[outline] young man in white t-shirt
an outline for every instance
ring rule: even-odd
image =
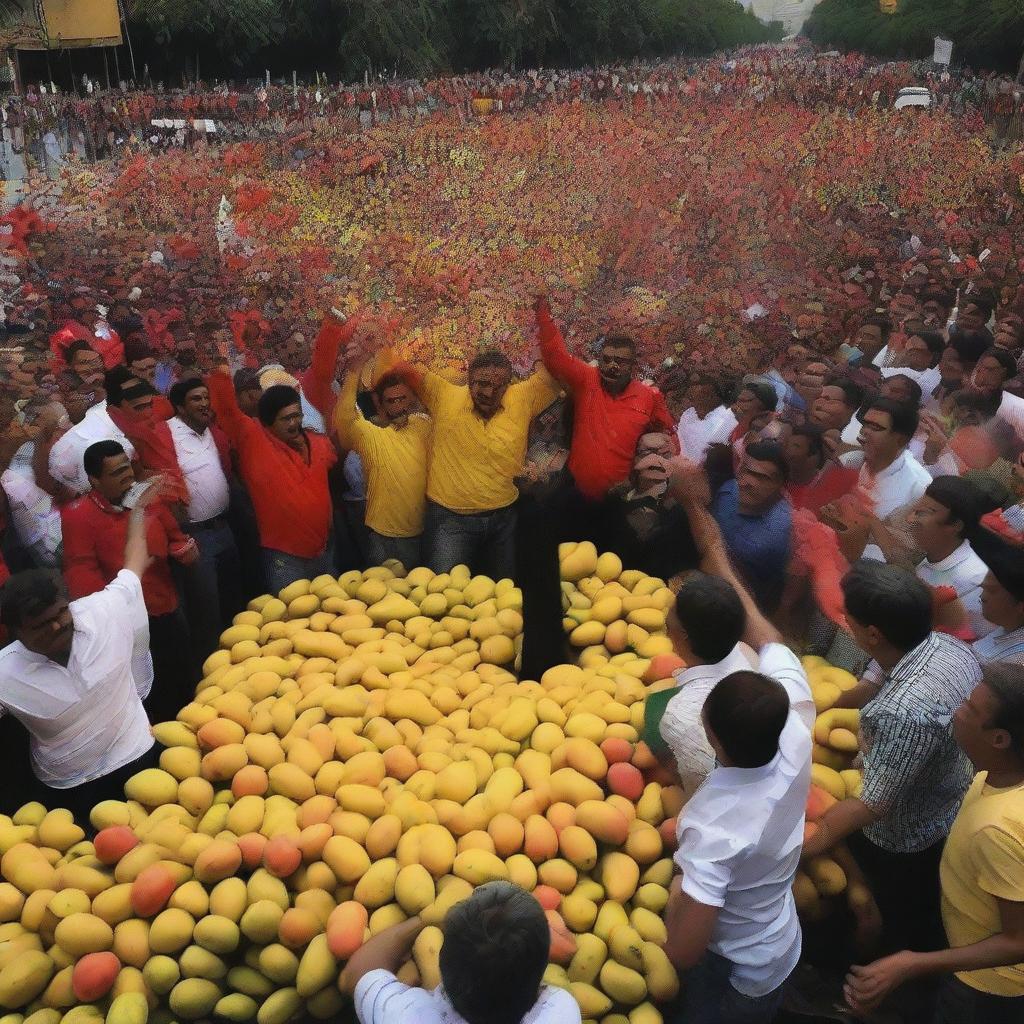
[[[450,910],[443,924],[444,938],[439,960],[441,986],[431,991],[403,985],[395,974],[407,959],[424,923],[418,916],[375,935],[350,958],[339,982],[342,991],[351,992],[360,1024],[581,1024],[580,1008],[573,997],[562,989],[541,985],[550,950],[550,927],[541,906],[531,894],[509,882],[492,882],[477,888],[470,897]]]
[[[742,601],[748,617],[744,640],[760,653],[760,671],[738,670],[720,680],[704,701],[703,724],[718,764],[684,808],[677,824],[678,849],[674,860],[681,872],[672,883],[666,914],[666,952],[678,970],[687,972],[682,1019],[691,1024],[768,1024],[781,1006],[785,985],[801,954],[801,933],[791,889],[801,856],[806,801],[809,787],[815,708],[808,681],[798,659],[755,605],[729,563],[722,535],[707,509],[707,485],[689,463],[677,468],[675,493],[685,497],[691,527],[706,570],[728,580]]]

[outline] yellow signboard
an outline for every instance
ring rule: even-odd
[[[43,38],[37,43],[25,39],[20,48],[31,49],[56,48],[120,45],[122,40],[119,10],[117,0],[42,0]]]

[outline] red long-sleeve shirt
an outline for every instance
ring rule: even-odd
[[[228,375],[219,371],[211,374],[208,380],[211,403],[219,425],[225,432],[237,454],[240,472],[254,505],[262,545],[300,558],[314,558],[325,550],[332,522],[332,505],[328,484],[328,472],[338,459],[333,446],[325,436],[306,431],[310,460],[279,439],[257,420],[245,415],[238,406],[233,383]]]
[[[332,386],[339,352],[342,345],[350,341],[358,322],[353,317],[343,323],[329,313],[324,319],[313,345],[310,368],[297,376],[304,395],[329,425],[333,419],[333,411],[337,396]]]
[[[540,350],[545,366],[571,393],[574,401],[574,428],[568,465],[578,488],[587,497],[596,500],[602,498],[610,488],[628,478],[639,438],[649,431],[674,433],[674,425],[660,390],[634,380],[618,395],[609,394],[603,386],[597,369],[570,355],[559,328],[549,316],[538,317]]]
[[[63,545],[63,571],[71,599],[77,599],[102,590],[124,566],[124,554],[130,515],[129,511],[113,506],[94,490],[65,505],[61,510]],[[173,612],[180,603],[169,565],[172,548],[188,547],[189,541],[164,503],[157,501],[146,510],[147,544],[154,561],[142,577],[142,588],[148,614],[155,617]]]

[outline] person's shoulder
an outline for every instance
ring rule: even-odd
[[[89,517],[95,505],[86,493],[75,498],[61,507],[60,512],[62,520],[67,521],[74,521]]]
[[[522,1024],[576,1024],[583,1021],[579,1005],[570,992],[551,985],[542,986],[538,1000],[523,1019]]]

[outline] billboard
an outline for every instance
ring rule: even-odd
[[[117,0],[41,0],[36,9],[41,9],[42,19],[41,30],[24,36],[17,44],[20,49],[52,49],[115,45],[120,45],[122,41],[119,9]]]

